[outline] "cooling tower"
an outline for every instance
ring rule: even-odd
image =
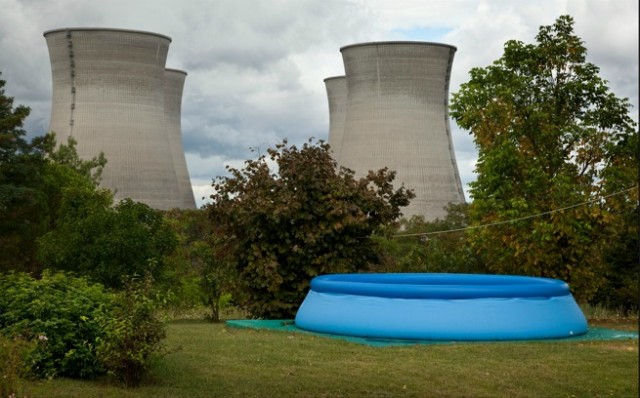
[[[337,76],[324,79],[327,93],[329,108],[330,122],[329,137],[328,142],[331,148],[334,161],[340,159],[340,151],[342,144],[346,112],[347,85],[345,76]]]
[[[77,149],[80,157],[87,160],[103,151],[108,161],[103,172],[101,186],[115,191],[116,201],[127,197],[158,209],[168,209],[180,206],[178,182],[174,168],[165,121],[165,63],[171,38],[159,34],[128,30],[93,28],[68,28],[44,32],[50,55],[53,91],[50,130],[56,133],[60,142],[66,142],[68,136],[73,136],[78,143]]]
[[[177,207],[188,209],[192,209],[196,208],[195,201],[189,177],[182,141],[181,118],[181,111],[182,97],[185,79],[188,74],[184,71],[172,69],[165,69],[165,95],[164,100],[166,127],[170,146],[172,161],[178,183],[179,203]]]
[[[355,171],[357,176],[365,176],[369,170],[376,170],[385,167],[397,171],[396,186],[403,184],[414,191],[416,195],[409,206],[403,209],[403,216],[409,218],[414,215],[423,215],[427,221],[446,216],[445,206],[449,203],[463,203],[464,198],[451,139],[448,112],[448,97],[450,73],[456,48],[448,45],[418,42],[378,42],[349,45],[341,48],[344,63],[347,87],[346,113],[344,130],[338,163]]]

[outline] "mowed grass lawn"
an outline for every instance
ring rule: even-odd
[[[25,382],[19,396],[38,397],[583,397],[638,397],[638,341],[499,343],[465,343],[376,348],[323,337],[272,331],[256,331],[230,328],[204,321],[173,321],[168,328],[167,344],[169,348],[181,348],[167,356],[154,366],[152,373],[142,386],[134,389],[125,389],[109,380],[83,381],[60,379],[47,381]],[[631,322],[601,325],[635,330],[635,322]]]

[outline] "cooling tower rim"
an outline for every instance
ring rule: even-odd
[[[178,69],[170,68],[165,68],[166,73],[167,72],[170,72],[184,74],[185,76],[189,74],[186,71]]]
[[[50,30],[43,32],[43,36],[45,36],[56,33],[71,31],[93,31],[100,32],[98,31],[111,32],[117,32],[132,33],[156,36],[167,40],[170,42],[172,41],[171,37],[161,34],[153,32],[138,30],[127,29],[113,28],[91,27],[69,27],[67,28],[62,28]]]
[[[326,82],[330,80],[345,79],[346,77],[345,75],[341,75],[339,76],[333,76],[325,78],[323,81]]]
[[[381,41],[375,42],[366,42],[353,44],[344,46],[340,48],[341,52],[346,49],[362,46],[374,46],[378,45],[401,44],[423,45],[444,47],[454,50],[452,51],[457,51],[457,47],[448,44],[432,42],[418,41]]]

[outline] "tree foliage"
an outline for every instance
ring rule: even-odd
[[[141,203],[125,200],[113,207],[113,194],[97,186],[106,160],[103,153],[89,160],[79,159],[74,138],[70,138],[66,144],[58,144],[53,133],[26,141],[22,125],[29,112],[28,108],[20,106],[13,108],[13,99],[4,95],[4,81],[0,80],[0,270],[28,271],[39,274],[45,266],[78,272],[111,287],[119,287],[123,276],[150,273],[159,278],[165,257],[175,246],[175,237],[164,221],[162,214]]]
[[[4,92],[5,81],[0,79],[0,270],[22,265],[27,266],[32,263],[34,252],[34,236],[40,234],[46,223],[42,213],[36,210],[46,203],[44,196],[38,188],[40,181],[40,172],[43,162],[41,154],[35,151],[25,138],[26,133],[22,128],[24,121],[29,114],[29,108],[23,106],[13,107],[13,98],[6,96]]]
[[[421,216],[414,216],[408,220],[403,219],[400,223],[400,229],[393,228],[395,236],[379,238],[384,247],[384,263],[381,270],[389,272],[443,272],[476,273],[485,271],[468,245],[467,238],[464,230],[468,225],[468,204],[450,204],[447,208],[447,216],[443,219],[438,219],[428,222]]]
[[[382,232],[384,226],[392,222],[400,216],[400,207],[407,205],[414,194],[402,188],[395,190],[392,184],[395,174],[385,169],[369,173],[366,178],[355,179],[352,171],[344,169],[337,171],[335,162],[331,159],[328,144],[310,141],[301,147],[288,146],[286,141],[268,150],[268,154],[246,162],[243,170],[230,168],[231,176],[218,178],[214,183],[213,204],[208,206],[208,212],[217,237],[216,252],[235,266],[237,273],[236,285],[233,294],[234,300],[256,317],[284,318],[293,316],[308,290],[310,279],[320,274],[354,272],[369,269],[370,265],[378,262],[379,249],[372,235]],[[276,173],[271,171],[270,164],[277,169]]]
[[[90,160],[80,160],[75,149],[76,143],[71,137],[67,144],[57,145],[54,133],[34,138],[31,142],[27,141],[22,126],[30,110],[23,106],[13,107],[13,99],[4,94],[4,81],[0,79],[0,270],[21,270],[39,273],[42,269],[36,255],[36,239],[54,228],[62,215],[60,211],[63,196],[67,190],[95,190],[106,160],[102,154]]]
[[[637,205],[637,189],[629,189],[637,183],[638,153],[632,142],[636,134],[635,125],[629,115],[629,100],[616,97],[598,75],[600,69],[586,61],[587,50],[582,40],[574,34],[571,16],[560,16],[553,25],[540,27],[534,45],[512,40],[505,43],[503,56],[490,66],[471,69],[469,79],[452,97],[451,114],[459,126],[470,131],[478,148],[477,181],[470,184],[473,201],[470,208],[471,223],[477,225],[514,219],[582,203],[586,204],[539,217],[475,230],[471,238],[472,245],[490,270],[495,272],[537,275],[560,278],[570,283],[580,298],[590,299],[605,282],[605,251],[621,232],[622,221]]]
[[[207,317],[214,322],[219,322],[223,294],[228,292],[230,286],[233,282],[233,269],[228,261],[222,256],[216,254],[217,240],[213,232],[213,225],[209,222],[206,211],[201,210],[174,209],[164,214],[178,237],[178,247],[169,260],[170,264],[165,274],[167,280],[162,283],[170,283],[171,296],[175,300],[175,304],[181,307],[205,304],[212,312]]]
[[[123,278],[150,274],[155,278],[161,277],[166,256],[172,252],[176,245],[175,234],[167,225],[161,213],[144,204],[126,199],[111,208],[111,194],[102,190],[85,191],[81,190],[69,190],[63,198],[62,208],[63,216],[57,227],[40,238],[38,242],[38,257],[47,266],[56,269],[70,271],[89,276],[94,280],[110,287],[118,288],[122,287]]]

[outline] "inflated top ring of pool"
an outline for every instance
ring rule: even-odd
[[[565,282],[555,279],[519,276],[472,274],[335,274],[316,277],[311,282],[311,287],[295,318],[296,325],[301,329],[323,333],[378,338],[475,341],[496,340],[525,340],[569,337],[587,333],[587,322]]]

